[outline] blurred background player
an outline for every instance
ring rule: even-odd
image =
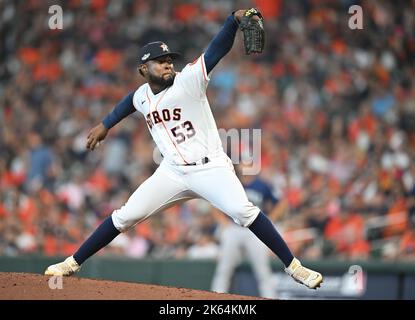
[[[219,224],[218,236],[220,240],[220,247],[219,258],[212,282],[212,291],[223,293],[228,293],[230,289],[232,279],[235,269],[244,258],[247,258],[256,278],[258,287],[259,295],[265,298],[276,298],[275,289],[271,280],[272,274],[272,270],[270,264],[270,251],[264,244],[247,229],[239,226],[235,224],[221,213],[215,210],[214,214]],[[250,168],[242,163],[235,167],[241,182],[250,201],[262,209],[265,214],[269,213],[268,216],[271,221],[274,222],[281,218],[287,208],[287,201],[283,199],[279,199],[275,196],[271,186],[258,175],[253,175],[243,174],[243,167]]]

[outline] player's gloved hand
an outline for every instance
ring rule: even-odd
[[[94,150],[95,147],[99,146],[99,143],[104,140],[109,130],[101,123],[100,124],[91,129],[87,137],[87,143],[86,145],[87,149]]]
[[[245,10],[242,15],[239,9],[235,14],[234,13],[235,17],[239,23],[239,28],[243,33],[245,53],[248,55],[253,54],[258,54],[263,52],[265,41],[265,33],[263,23],[263,19],[262,15],[258,9],[254,8],[249,8],[251,9]]]

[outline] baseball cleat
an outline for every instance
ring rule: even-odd
[[[63,262],[55,264],[52,265],[47,268],[44,274],[46,275],[53,276],[70,276],[76,272],[80,271],[80,267],[73,257],[74,256],[69,256],[71,257],[66,258]]]
[[[321,274],[317,272],[307,268],[301,265],[301,263],[298,259],[294,258],[290,265],[286,269],[285,267],[285,272],[291,276],[294,280],[306,286],[311,289],[316,289],[320,287],[322,282],[323,282],[323,278]]]

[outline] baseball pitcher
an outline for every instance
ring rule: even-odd
[[[222,28],[209,45],[206,51],[193,62],[186,65],[181,72],[175,72],[172,61],[180,55],[171,51],[167,44],[160,42],[148,43],[140,49],[138,57],[138,72],[147,82],[136,90],[130,93],[88,134],[86,146],[92,151],[106,137],[109,130],[124,118],[136,111],[143,113],[149,131],[163,156],[163,160],[153,175],[140,185],[123,206],[112,213],[93,233],[74,254],[62,262],[49,266],[45,272],[46,275],[59,275],[68,276],[80,270],[81,264],[87,259],[112,241],[120,232],[124,232],[156,213],[180,202],[195,198],[203,198],[230,217],[236,224],[247,228],[276,254],[286,266],[285,271],[297,281],[310,288],[317,288],[323,280],[322,275],[301,265],[300,261],[293,256],[283,239],[268,218],[262,213],[260,209],[249,201],[241,183],[235,174],[232,162],[224,152],[206,94],[211,72],[217,64],[232,48],[238,27],[244,34],[245,54],[261,53],[264,47],[264,32],[262,15],[256,8],[235,11],[227,18]]]

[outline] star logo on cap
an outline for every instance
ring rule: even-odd
[[[168,46],[167,45],[163,43],[164,44],[162,44],[159,46],[163,49],[161,50],[168,52],[169,50]]]

